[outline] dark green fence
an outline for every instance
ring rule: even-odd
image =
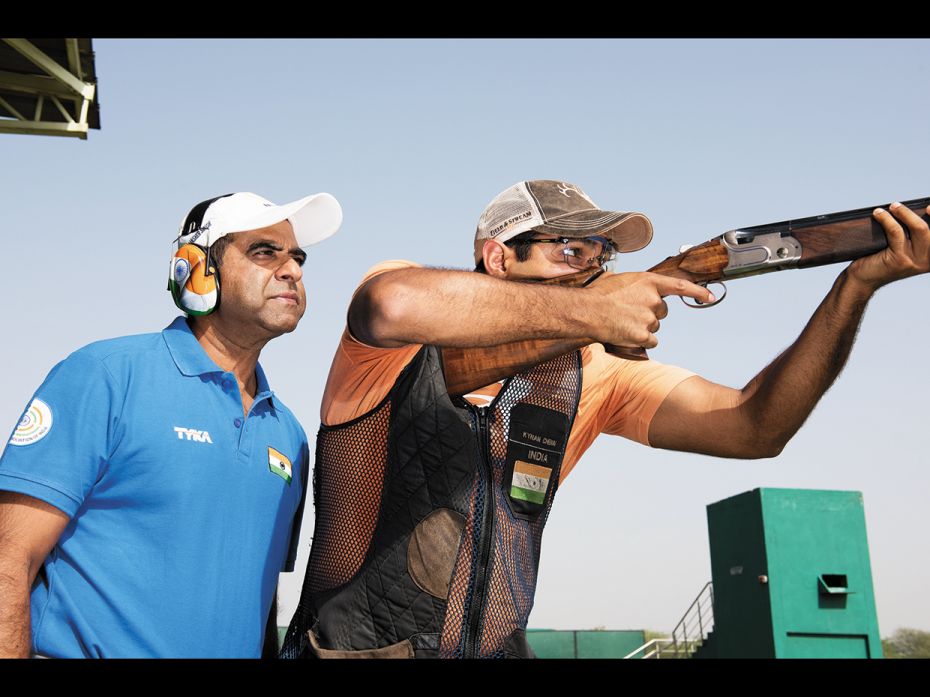
[[[538,658],[622,658],[637,649],[645,643],[645,633],[641,630],[562,630],[528,629],[527,638]]]

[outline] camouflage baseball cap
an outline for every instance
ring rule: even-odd
[[[493,239],[504,242],[526,231],[533,230],[569,237],[603,236],[611,240],[618,252],[632,252],[643,248],[651,241],[653,233],[652,224],[644,214],[636,212],[618,212],[601,210],[577,185],[553,180],[532,180],[519,182],[500,193],[491,201],[480,216],[475,234],[474,251],[476,265],[482,258],[482,249],[486,240]]]

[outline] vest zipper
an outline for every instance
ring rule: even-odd
[[[493,538],[494,506],[493,478],[490,463],[490,450],[487,409],[472,407],[477,415],[479,448],[481,456],[481,471],[484,477],[484,505],[481,513],[483,520],[478,545],[478,564],[475,577],[475,584],[469,609],[465,639],[464,658],[476,658],[478,653],[479,633],[482,621],[487,590],[489,566]]]

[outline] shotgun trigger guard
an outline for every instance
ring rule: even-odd
[[[713,281],[709,282],[698,282],[696,284],[706,288],[710,285],[717,285],[721,286],[723,290],[722,294],[717,295],[716,300],[711,303],[702,303],[696,300],[692,303],[688,302],[684,296],[680,298],[687,307],[694,309],[708,309],[722,302],[726,296],[727,290],[725,283],[721,281]]]

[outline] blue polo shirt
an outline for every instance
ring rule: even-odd
[[[246,418],[234,374],[222,371],[204,352],[182,316],[162,332],[103,341],[80,349],[55,366],[33,397],[0,460],[0,488],[42,499],[72,518],[40,571],[31,596],[33,651],[52,657],[259,657],[264,630],[280,571],[293,569],[308,472],[308,445],[304,431],[292,413],[272,394],[261,366],[256,366],[257,394]]]

